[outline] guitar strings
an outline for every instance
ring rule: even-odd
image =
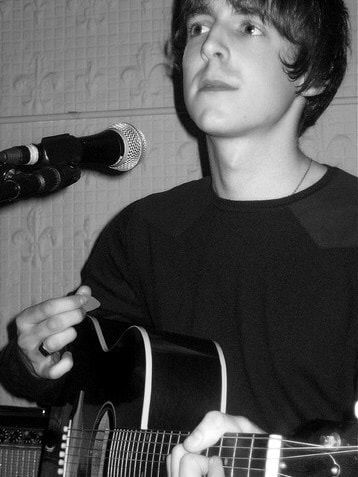
[[[173,438],[163,442],[157,439],[159,435],[171,437],[167,432],[153,431],[155,432],[145,431],[124,430],[108,431],[99,431],[106,434],[106,452],[95,459],[93,452],[100,453],[101,449],[94,449],[91,445],[86,449],[80,446],[69,445],[69,450],[65,456],[69,461],[73,463],[75,459],[80,459],[79,453],[75,450],[84,451],[88,451],[88,456],[92,462],[96,460],[101,464],[111,453],[110,439],[107,439],[108,435],[117,432],[114,441],[119,440],[121,455],[112,455],[111,460],[112,465],[141,465],[143,464],[151,466],[157,465],[159,467],[165,463],[167,452],[163,452],[166,446],[175,446],[178,442],[173,444]],[[299,445],[298,450],[302,451],[310,450],[311,454],[288,455],[289,456],[280,455],[280,462],[294,458],[319,457],[325,455],[330,457],[339,454],[346,454],[357,450],[358,446],[346,446],[330,448],[323,446],[298,442]],[[250,459],[247,457],[227,457],[223,456],[223,465],[224,469],[264,472],[264,469],[258,468],[251,466],[255,462],[259,462],[269,461],[267,457],[259,458],[254,456]],[[212,450],[218,449],[219,451],[231,449],[240,450],[258,450],[265,451],[266,449],[262,447],[247,447],[227,446],[222,444],[211,447]],[[85,440],[80,431],[80,437],[73,435],[79,431],[73,429],[69,437],[69,442],[81,441]],[[133,440],[138,434],[144,437],[150,435],[150,437],[156,437],[156,440],[151,442],[146,439]],[[285,447],[280,450],[284,453],[298,451],[292,447]],[[95,442],[104,443],[103,439],[98,438],[88,440],[88,444]],[[244,467],[238,462],[243,460],[249,461],[250,465],[248,467]],[[172,437],[174,436],[178,438],[183,437],[183,433],[172,433]],[[248,439],[247,438],[234,435],[236,441]],[[278,473],[278,477],[294,477],[283,473]],[[155,446],[161,446],[161,452],[156,452]],[[297,442],[291,440],[287,442],[291,445]],[[259,437],[260,440],[268,440],[268,438],[263,437]],[[124,438],[120,436],[121,433],[128,435]],[[152,452],[148,452],[148,447],[153,448]],[[324,449],[325,453],[319,452],[320,449]],[[93,435],[93,430],[89,432]]]
[[[139,436],[143,436],[145,441],[149,441],[154,436],[157,442],[159,436],[162,436],[162,442],[165,437],[168,437],[169,442],[174,438],[178,439],[182,438],[184,439],[190,434],[189,432],[171,431],[156,431],[148,430],[126,429],[105,429],[73,428],[69,428],[70,436],[73,437],[73,434],[76,433],[82,436],[88,434],[92,436],[102,434],[109,438],[114,434],[123,433]],[[225,446],[224,441],[234,440],[237,442],[241,440],[250,441],[268,441],[276,438],[269,435],[255,434],[244,434],[226,433],[218,442],[222,443],[219,445]],[[347,445],[337,446],[330,446],[308,442],[285,439],[279,439],[281,443],[289,445],[297,446],[297,448],[304,448],[304,447],[321,449],[322,448],[344,448],[349,447],[358,448],[358,446],[351,446]],[[92,440],[102,440],[104,437],[97,437]],[[236,446],[229,445],[228,448]],[[65,428],[64,434],[68,431]]]
[[[174,446],[180,443],[180,439],[186,437],[189,433],[176,432],[121,429],[110,430],[76,429],[69,428],[69,433],[62,445],[69,448],[62,457],[63,461],[67,460],[72,464],[77,460],[79,464],[82,458],[88,458],[93,465],[97,462],[101,468],[105,462],[120,469],[135,466],[145,464],[145,468],[157,466],[159,473],[160,467],[165,464],[167,455]],[[219,454],[230,450],[250,452],[251,457],[229,456],[221,455],[224,469],[246,471],[264,472],[261,468],[253,467],[254,463],[266,463],[271,457],[260,457],[252,456],[251,453],[258,450],[265,452],[267,448],[252,446],[238,446],[239,441],[257,440],[261,441],[269,441],[270,437],[250,434],[250,437],[244,435],[226,434],[218,443],[209,449],[214,452],[217,450]],[[311,458],[327,456],[331,458],[337,455],[348,454],[357,452],[358,446],[338,446],[330,447],[309,443],[298,442],[291,440],[281,440],[282,444],[288,444],[281,449],[280,463],[284,463],[285,460]],[[283,473],[277,473],[277,477],[294,477]],[[226,445],[228,439],[234,440],[236,445]],[[243,461],[249,462],[249,466],[245,468]],[[300,451],[300,454],[292,455],[292,453]],[[209,454],[208,448],[204,456]],[[83,447],[83,442],[89,447]],[[271,458],[277,461],[277,456]],[[101,433],[105,437],[98,437]],[[159,446],[161,451],[156,451]],[[75,446],[76,442],[81,445]]]
[[[184,434],[176,432],[171,433],[167,431],[159,431],[117,430],[97,431],[89,430],[71,429],[69,440],[79,440],[86,439],[85,434],[97,434],[101,433],[105,434],[105,438],[99,437],[88,439],[88,442],[95,443],[111,439],[111,434],[117,433],[116,438],[120,433],[128,435],[121,439],[124,443],[133,442],[132,436],[136,438],[135,442],[150,445],[162,446],[169,445],[175,445],[180,443],[178,439],[189,435],[189,433]],[[322,450],[331,454],[344,453],[358,451],[358,446],[353,445],[333,446],[327,446],[291,440],[281,440],[282,444],[291,444],[281,449],[283,451],[311,451],[315,450],[323,456]],[[239,440],[248,440],[253,439],[243,436],[232,435],[235,437],[231,437],[228,433],[214,445],[209,449],[224,449],[228,450],[232,449],[245,450],[265,450],[265,447],[247,446],[237,446]],[[255,435],[254,439],[260,441],[269,441],[269,437],[260,437],[260,435]],[[225,440],[234,439],[237,444],[231,445],[226,445]],[[145,437],[153,437],[154,435],[156,439],[154,443]],[[175,437],[178,441],[173,444]],[[159,436],[163,436],[162,440],[159,440]],[[168,440],[163,439],[168,436]],[[143,437],[142,441],[139,437]]]
[[[127,446],[127,449],[122,452],[126,456],[115,457],[115,459],[126,459],[128,455],[134,456],[139,455],[143,456],[144,455],[156,462],[155,457],[164,457],[168,454],[162,451],[162,452],[138,449],[140,444],[146,444],[146,442],[127,440],[121,440],[121,445],[125,447]],[[351,454],[357,451],[357,448],[347,448],[349,449],[326,450],[325,452],[321,452],[292,455],[280,455],[280,461],[306,458],[311,457],[334,456],[346,454]],[[67,453],[68,456],[78,456],[78,451],[82,451],[90,456],[97,451],[100,452],[100,449],[96,449],[91,446],[86,447],[82,446],[70,445],[70,449]],[[243,460],[260,461],[266,461],[272,459],[277,461],[276,457],[235,456],[226,456],[220,455],[223,459],[235,461]],[[220,452],[224,449],[228,450],[245,450],[249,451],[254,450],[266,451],[266,449],[259,447],[254,448],[246,447],[234,448],[236,447],[222,447],[217,445],[209,448],[212,450],[218,449]],[[132,450],[128,449],[129,445],[137,444],[137,450]],[[287,451],[293,451],[297,449],[282,448],[281,451],[283,454]],[[104,455],[111,452],[111,450],[109,446]],[[161,458],[157,461],[160,462]]]
[[[286,447],[284,447],[280,450],[289,451],[300,451],[309,450],[311,451],[316,450],[319,454],[322,450],[326,451],[330,448],[330,453],[335,452],[343,452],[355,450],[358,450],[358,446],[353,445],[333,446],[318,445],[309,443],[282,440],[282,444],[291,444]],[[119,439],[123,442],[128,443],[136,442],[149,445],[150,446],[159,446],[172,445],[173,443],[173,439],[163,440],[156,439],[155,441],[150,441],[145,438],[145,434],[143,434],[144,439],[140,439],[141,436],[136,435],[135,432],[124,431],[127,435],[123,438]],[[87,438],[78,431],[72,431],[69,436],[69,440],[80,440],[78,441],[86,440],[90,443],[99,443],[112,440],[108,433],[105,437]],[[217,444],[210,446],[211,450],[216,448],[221,449],[255,450],[261,450],[265,451],[266,447],[260,447],[248,445],[249,446],[227,445],[219,440]],[[181,443],[177,441],[174,445]],[[294,448],[292,444],[298,445]],[[120,430],[119,432],[115,437],[119,436]],[[72,433],[77,432],[77,436]],[[243,440],[248,440],[244,438],[240,438]],[[264,439],[268,441],[270,439]]]
[[[232,471],[243,471],[248,472],[248,475],[250,475],[250,472],[262,472],[263,476],[266,472],[266,469],[256,468],[251,466],[247,467],[233,466],[223,465],[223,468]],[[130,473],[131,477],[135,477],[137,475],[142,477],[144,475],[141,467],[143,463],[148,464],[146,460],[134,460],[129,464],[135,463],[140,465],[139,473],[135,474]],[[276,474],[277,477],[294,477],[294,475],[286,474],[282,474],[284,473],[278,471]],[[76,462],[70,460],[70,465],[75,465],[80,463],[80,459]],[[162,469],[153,469],[153,467],[150,471],[152,475],[156,471],[158,472]],[[70,474],[66,473],[66,475],[77,475],[77,470],[75,474]],[[124,462],[127,464],[129,461]],[[133,470],[136,471],[135,467]]]
[[[132,456],[129,458],[126,456],[122,457],[118,457],[114,458],[112,464],[116,465],[116,469],[120,464],[123,471],[123,465],[125,466],[135,464],[134,472],[138,463],[140,465],[139,474],[141,476],[146,474],[142,474],[142,464],[145,464],[145,469],[150,466],[152,475],[156,469],[158,473],[165,465],[165,460],[149,460],[142,457],[138,458]],[[263,468],[253,467],[250,460],[249,466],[244,466],[233,463],[231,465],[223,462],[223,468],[233,471],[237,471],[238,470],[248,472],[252,471],[266,473],[266,469]],[[67,454],[68,464],[70,467],[82,463],[83,456],[79,456],[76,452],[76,454]],[[100,464],[98,467],[103,466],[103,456],[95,457],[91,454],[89,454],[92,468],[96,468],[96,461]],[[277,472],[277,477],[295,477],[292,475],[284,474],[281,472]],[[137,474],[129,474],[134,476]],[[72,475],[77,475],[77,472]]]
[[[134,452],[134,451],[127,450],[122,453],[126,455],[114,457],[113,460],[128,460],[128,455],[131,456],[129,460],[136,460],[136,456],[140,455],[142,458],[144,454],[150,462],[162,462],[162,458],[164,458],[168,455],[165,453],[151,453],[138,451]],[[291,456],[280,456],[280,461],[292,460],[325,456],[330,457],[345,454],[344,452],[328,452],[320,454],[310,454]],[[262,461],[277,460],[277,457],[240,457],[218,456],[227,461],[238,461],[243,460],[258,461]],[[84,449],[80,447],[75,447],[65,455],[71,457],[80,455],[76,450],[85,451],[84,455],[91,456],[96,452],[91,449]],[[105,455],[110,453],[110,451],[106,451]],[[155,461],[155,457],[159,457],[159,459]]]
[[[120,464],[125,466],[129,464],[130,466],[139,464],[140,466],[138,474],[130,474],[131,476],[140,475],[146,475],[142,473],[142,464],[151,467],[151,473],[153,476],[153,471],[159,472],[161,465],[164,466],[164,462],[162,460],[154,461],[148,461],[147,459],[139,458],[141,459],[133,458],[130,459],[126,458],[116,458],[115,463],[116,465]],[[250,460],[250,464],[248,467],[233,464],[231,465],[223,464],[223,468],[232,471],[243,471],[248,472],[248,476],[252,472],[262,472],[263,476],[266,472],[266,469],[262,468],[253,467]],[[76,454],[74,455],[70,455],[68,464],[71,466],[81,463],[81,458]],[[276,476],[279,477],[294,477],[294,475],[287,474],[277,471]],[[92,458],[91,461],[96,460],[101,464],[103,459],[99,457],[100,458]],[[153,467],[158,464],[157,468]],[[95,468],[95,464],[91,466]],[[136,471],[136,467],[132,470]]]

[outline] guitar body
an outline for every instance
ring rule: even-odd
[[[45,440],[39,477],[71,476],[84,477],[164,477],[166,457],[174,446],[183,440],[189,431],[193,429],[207,412],[214,409],[225,412],[226,400],[226,366],[221,348],[214,342],[170,334],[152,334],[140,327],[131,327],[121,331],[119,341],[116,322],[105,332],[93,318],[89,327],[83,327],[80,338],[84,345],[83,354],[75,357],[76,366],[67,390],[68,398],[65,405],[52,409],[49,420],[49,427]],[[206,450],[205,455],[221,455],[226,477],[358,477],[357,425],[346,426],[320,422],[315,422],[303,429],[301,435],[288,441],[277,435],[253,434],[239,434],[225,435],[216,446]]]
[[[151,429],[171,431],[190,431],[199,423],[205,413],[213,409],[226,410],[226,370],[224,357],[220,347],[215,342],[168,333],[159,335],[151,333],[140,327],[128,327],[121,335],[119,340],[113,342],[113,335],[118,336],[118,327],[122,330],[121,325],[114,324],[107,330],[99,327],[95,320],[91,320],[88,326],[82,328],[80,338],[85,348],[82,352],[87,359],[78,358],[79,363],[73,374],[69,402],[63,406],[52,408],[42,461],[40,477],[58,476],[58,468],[64,466],[64,475],[93,476],[106,475],[104,463],[98,464],[98,453],[107,452],[112,442],[112,435],[104,436],[106,429],[146,430]],[[76,451],[71,450],[64,465],[58,458],[64,428],[71,423],[73,440],[69,439],[68,445],[75,447]],[[88,457],[87,447],[91,448],[92,458]],[[98,341],[103,346],[98,348]]]

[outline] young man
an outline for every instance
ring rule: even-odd
[[[343,421],[352,417],[356,392],[358,338],[357,309],[357,179],[341,170],[318,163],[305,156],[298,146],[299,135],[316,121],[333,97],[344,75],[348,42],[347,13],[341,0],[231,0],[186,0],[178,2],[173,45],[176,63],[182,65],[185,102],[190,116],[206,135],[211,176],[141,200],[127,207],[104,230],[82,272],[82,286],[75,296],[50,300],[25,310],[17,317],[18,343],[10,345],[2,357],[8,368],[24,361],[34,376],[30,393],[27,372],[13,388],[23,395],[52,398],[58,380],[72,368],[71,352],[59,353],[76,338],[73,326],[83,319],[82,307],[91,292],[102,303],[96,314],[100,318],[113,318],[151,328],[216,340],[223,347],[228,369],[228,416],[215,412],[207,416],[189,441],[175,449],[168,462],[169,473],[174,477],[205,474],[212,465],[214,475],[222,475],[222,465],[188,453],[199,451],[226,431],[291,434],[305,422],[316,419]]]
[[[256,399],[261,386],[254,377],[265,380],[266,392],[276,379],[287,399],[299,390],[283,384],[280,368],[284,362],[291,361],[286,371],[294,374],[285,381],[295,387],[301,373],[305,374],[296,410],[304,413],[309,400],[313,398],[318,414],[327,418],[337,407],[336,396],[323,413],[319,406],[316,392],[331,396],[346,387],[343,381],[352,383],[346,415],[353,411],[357,376],[357,345],[352,342],[350,372],[336,355],[336,363],[345,376],[339,385],[336,379],[322,384],[329,373],[324,368],[316,375],[312,370],[321,359],[330,361],[330,332],[325,337],[321,330],[329,321],[341,327],[343,315],[349,317],[344,334],[350,329],[357,339],[357,299],[347,291],[357,289],[357,281],[353,269],[345,271],[351,276],[336,296],[349,298],[340,313],[336,307],[331,320],[323,311],[330,301],[323,297],[320,290],[328,291],[335,274],[327,263],[340,262],[346,253],[356,260],[357,230],[354,226],[357,202],[357,185],[352,180],[351,186],[341,184],[340,194],[342,199],[338,214],[330,197],[337,192],[322,184],[333,170],[306,157],[298,147],[298,137],[317,120],[334,95],[345,68],[345,51],[348,40],[346,12],[342,1],[314,1],[310,2],[250,0],[237,1],[213,0],[205,1],[187,0],[178,12],[179,24],[176,34],[177,47],[177,65],[182,62],[185,100],[188,111],[198,126],[206,132],[213,187],[223,206],[237,214],[237,235],[247,234],[249,256],[253,248],[262,253],[262,264],[256,263],[252,278],[249,260],[243,260],[250,285],[244,289],[242,304],[250,293],[257,294],[246,302],[257,301],[246,321],[255,322],[255,317],[262,315],[256,327],[245,324],[245,312],[238,309],[237,318],[242,332],[245,326],[252,332],[246,334],[246,353],[240,355],[246,360],[248,374],[255,356],[247,350],[257,351],[257,362],[261,368],[264,355],[270,362],[271,371],[251,373],[248,380],[252,393],[247,399]],[[219,458],[208,459],[197,454],[216,443],[225,432],[253,433],[262,432],[257,423],[267,429],[266,423],[247,411],[250,406],[241,402],[241,416],[223,415],[217,412],[209,413],[184,444],[176,447],[168,459],[168,473],[171,477],[224,476],[224,471]],[[310,237],[313,247],[304,260],[305,264],[296,259],[300,253],[305,254],[305,236],[278,219],[275,233],[271,227],[275,221],[274,214],[284,214],[285,204]],[[256,213],[270,230],[267,235],[248,214]],[[270,396],[280,420],[286,411],[276,400],[276,392]],[[247,232],[246,225],[252,221],[252,228],[263,235],[257,240]],[[350,348],[348,335],[341,337],[342,350]],[[341,225],[337,228],[327,225],[334,215]],[[292,281],[286,301],[281,294],[288,284],[287,280]],[[240,230],[240,215],[247,214],[247,223]],[[341,230],[342,222],[351,224],[347,235]],[[274,337],[275,333],[287,343],[280,346]],[[259,285],[252,285],[264,275],[266,279]],[[300,353],[305,353],[307,360],[299,358]],[[296,287],[297,299],[291,299]],[[323,337],[323,346],[315,346]],[[292,242],[283,246],[282,239]],[[182,56],[181,46],[184,42],[185,46]]]

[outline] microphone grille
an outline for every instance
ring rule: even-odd
[[[121,137],[124,143],[124,151],[123,155],[118,162],[108,167],[117,171],[126,171],[130,170],[136,166],[140,160],[144,158],[147,146],[145,137],[141,131],[131,124],[125,123],[116,123],[109,127],[109,129],[116,131]]]

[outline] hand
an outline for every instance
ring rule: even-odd
[[[167,459],[167,469],[168,477],[199,477],[207,475],[210,477],[224,477],[224,471],[221,460],[218,456],[208,458],[199,454],[205,449],[212,446],[226,433],[261,433],[265,432],[246,418],[241,416],[233,416],[222,413],[218,411],[210,411],[204,418],[194,431],[190,434],[182,444],[176,445]]]
[[[61,354],[61,350],[75,339],[77,334],[74,326],[81,322],[85,316],[85,312],[82,308],[86,303],[91,295],[91,291],[89,287],[85,286],[81,286],[75,295],[51,299],[30,307],[26,309],[17,316],[16,321],[18,336],[18,345],[24,356],[26,363],[34,374],[38,377],[53,379],[59,378],[69,371],[73,365],[72,355],[68,350]],[[50,354],[46,357],[40,352],[39,348],[41,344]]]

